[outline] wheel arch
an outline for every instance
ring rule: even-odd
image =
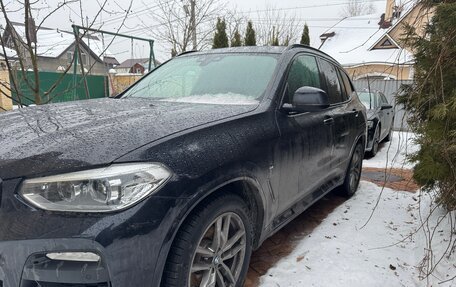
[[[228,193],[237,195],[246,201],[252,217],[253,231],[253,250],[259,245],[261,238],[265,220],[266,202],[265,195],[258,181],[252,177],[244,176],[237,176],[218,184],[208,184],[199,188],[195,195],[183,213],[179,216],[175,223],[166,236],[168,244],[160,250],[159,257],[163,263],[167,260],[170,250],[179,230],[188,218],[202,206],[206,202],[220,196]],[[161,266],[156,266],[154,274],[154,278],[159,278],[157,282],[161,285],[161,279],[165,263]],[[208,185],[213,187],[207,188]]]

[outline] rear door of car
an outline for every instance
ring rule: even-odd
[[[331,105],[331,115],[334,121],[333,130],[333,144],[334,142],[331,164],[331,169],[327,171],[331,173],[330,177],[339,176],[345,173],[346,162],[349,158],[354,135],[353,132],[353,127],[351,126],[352,118],[355,114],[356,111],[350,109],[350,100],[346,94],[339,70],[337,66],[326,59],[320,58],[320,70],[325,81],[326,85],[325,90],[329,96]]]
[[[283,109],[277,112],[277,121],[281,135],[280,142],[280,157],[276,164],[280,170],[279,195],[279,214],[286,211],[294,204],[308,195],[325,181],[330,167],[333,146],[332,137],[333,121],[330,109],[314,112],[301,113],[295,112],[288,112]],[[317,58],[311,54],[303,53],[295,56],[287,72],[281,106],[291,105],[293,96],[296,90],[304,86],[309,86],[324,89],[324,84],[319,71]]]

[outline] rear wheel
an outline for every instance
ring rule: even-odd
[[[362,168],[362,164],[364,152],[363,145],[360,143],[358,143],[354,151],[348,168],[342,188],[344,195],[348,196],[352,196],[356,192],[358,188],[361,176]]]
[[[177,235],[166,264],[162,282],[162,286],[189,287],[241,287],[245,279],[252,250],[252,226],[245,203],[238,196],[226,195],[213,200],[194,214],[186,221]]]

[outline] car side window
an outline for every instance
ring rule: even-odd
[[[344,101],[341,85],[338,74],[337,69],[334,65],[325,60],[320,60],[320,64],[321,72],[323,76],[326,81],[326,86],[327,86],[325,90],[329,97],[331,104],[339,103]]]
[[[294,59],[289,72],[287,80],[287,89],[285,93],[284,103],[291,104],[295,92],[300,88],[304,86],[308,86],[317,88],[322,89],[319,71],[317,61],[315,57],[308,55],[300,55]]]
[[[380,95],[382,100],[383,104],[389,104],[389,103],[385,95],[381,93]]]
[[[355,91],[353,86],[347,74],[341,70],[339,70],[342,80],[342,81],[344,84],[347,97],[347,99],[350,98]]]

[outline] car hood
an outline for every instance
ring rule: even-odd
[[[86,167],[108,164],[120,157],[142,146],[178,132],[211,122],[224,119],[254,110],[257,106],[247,105],[218,105],[160,102],[137,98],[132,99],[101,99],[31,107],[10,112],[0,113],[0,178],[4,179],[51,174],[59,172],[65,172]]]

